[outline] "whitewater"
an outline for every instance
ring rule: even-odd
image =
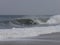
[[[53,16],[52,16],[48,19],[50,20],[48,20],[44,23],[43,21],[43,23],[40,21],[38,21],[40,25],[41,24],[46,24],[51,25],[53,26],[39,26],[31,27],[19,28],[13,27],[9,29],[0,29],[0,40],[13,39],[17,39],[29,37],[33,37],[43,34],[47,34],[56,32],[60,32],[60,15],[55,15]],[[57,25],[52,25],[53,24],[59,24]],[[40,23],[40,22],[41,22],[42,23]]]

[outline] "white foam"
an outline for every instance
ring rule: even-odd
[[[60,24],[60,15],[54,15],[56,16],[52,16],[47,22],[49,24]]]
[[[46,34],[56,32],[60,32],[60,24],[59,26],[55,26],[43,27],[38,27],[26,28],[18,28],[6,29],[0,29],[0,40],[11,39],[21,38],[26,37],[30,37],[37,36],[41,34]]]
[[[33,20],[39,24],[46,24],[46,22],[44,22],[38,19]]]

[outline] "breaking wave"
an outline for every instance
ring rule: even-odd
[[[60,32],[60,25],[52,26],[47,26],[49,27],[43,26],[45,27],[41,27],[35,26],[37,27],[33,27],[27,28],[29,27],[23,28],[15,28],[14,26],[18,27],[23,25],[27,26],[25,25],[36,25],[47,24],[51,25],[52,24],[60,24],[60,15],[53,15],[55,16],[51,16],[50,18],[17,18],[10,20],[0,21],[0,25],[2,26],[2,24],[5,28],[6,27],[10,26],[8,27],[12,26],[11,27],[13,26],[13,28],[9,29],[0,29],[0,40],[12,39],[21,38],[30,37],[37,36],[42,34],[46,34],[56,32]]]
[[[24,27],[28,26],[26,27],[31,26],[38,26],[38,25],[42,26],[43,25],[44,26],[49,25],[47,26],[52,25],[60,24],[60,15],[56,15],[52,16],[47,18],[48,17],[36,17],[32,18],[34,17],[30,18],[17,18],[8,20],[0,21],[0,28],[3,27],[4,29],[5,26],[9,28],[12,27],[10,28],[15,27]]]
[[[24,19],[20,18],[16,18],[16,19],[9,20],[1,21],[0,22],[1,25],[5,25],[16,26],[28,26],[35,25],[46,24],[46,23],[48,19],[44,19],[34,18],[33,19],[29,18],[22,18]]]
[[[60,24],[60,15],[54,15],[56,16],[52,16],[47,22],[49,24]]]
[[[60,24],[60,15],[53,15],[55,16],[51,16],[50,18],[34,18],[30,19],[32,18],[28,19],[30,18],[22,19],[18,18],[14,20],[10,21],[14,24],[16,24],[20,25],[18,24],[22,25],[20,24],[31,25],[35,25],[39,24],[37,25],[42,24]],[[7,22],[8,24],[8,21]]]

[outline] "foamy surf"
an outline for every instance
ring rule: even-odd
[[[11,39],[15,39],[28,37],[32,37],[37,36],[42,34],[46,34],[56,32],[60,32],[60,24],[59,26],[55,26],[43,27],[38,27],[26,28],[18,28],[6,29],[0,29],[0,40]]]

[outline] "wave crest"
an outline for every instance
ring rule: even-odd
[[[51,17],[47,22],[47,24],[60,24],[60,15],[55,15]]]

